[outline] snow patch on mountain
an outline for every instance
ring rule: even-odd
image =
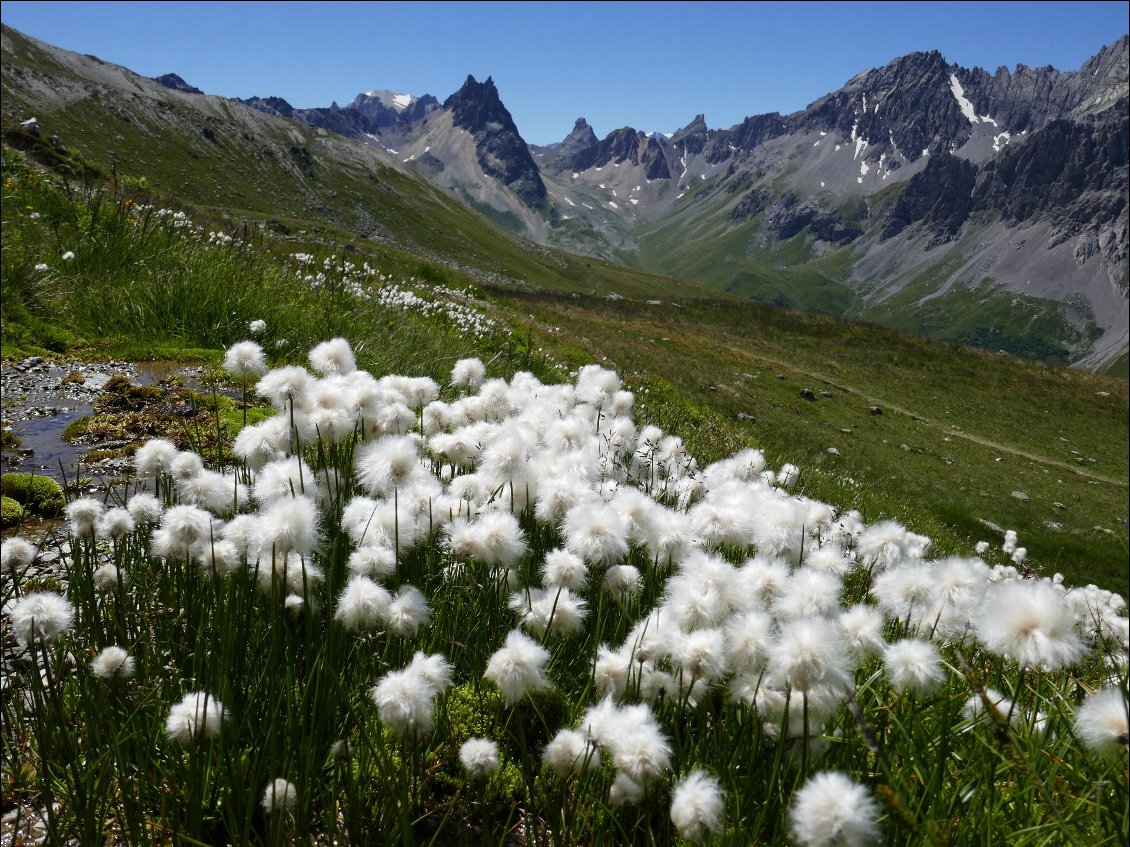
[[[965,96],[963,87],[955,74],[950,74],[950,88],[964,116],[968,119],[971,124],[976,124],[979,120],[976,114],[974,106]]]

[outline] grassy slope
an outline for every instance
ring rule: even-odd
[[[86,130],[106,103],[79,103],[41,119],[46,129],[75,134],[83,155],[166,188],[184,188],[183,200],[228,223],[276,221],[271,227],[290,231],[283,239],[260,242],[261,249],[288,252],[345,243],[397,275],[415,274],[453,285],[493,279],[503,286],[492,290],[501,315],[547,350],[576,364],[602,356],[651,393],[648,413],[687,438],[698,454],[709,461],[749,442],[764,447],[775,462],[794,461],[806,468],[812,493],[843,507],[859,506],[869,520],[895,515],[937,538],[941,549],[965,552],[977,538],[994,539],[979,518],[1018,530],[1039,569],[1063,569],[1073,582],[1092,580],[1126,590],[1127,385],[1068,370],[1038,366],[913,339],[867,326],[769,309],[672,280],[519,242],[442,195],[418,177],[364,159],[344,142],[313,149],[312,176],[299,176],[276,155],[242,156],[237,145],[198,140],[154,150],[153,139],[141,130],[144,108],[111,133]],[[471,352],[430,338],[422,349],[383,360],[416,370],[429,358],[445,359]],[[841,252],[810,268],[812,291],[836,287],[849,258]],[[357,237],[349,209],[360,205],[402,246]],[[50,314],[40,314],[30,333],[55,332],[61,349],[97,340],[89,334],[69,340]],[[203,339],[142,339],[138,351],[167,344],[216,346],[233,341],[222,334]],[[800,271],[777,268],[760,279],[784,291],[797,292]],[[327,329],[349,333],[381,331],[379,323],[330,325]],[[739,227],[728,254],[737,262],[750,234]],[[294,303],[275,306],[271,325],[285,325]],[[803,387],[834,394],[812,403],[799,398]],[[264,119],[265,133],[287,132],[288,123]],[[5,115],[26,107],[10,100],[5,65]],[[797,241],[769,248],[796,260]],[[425,329],[401,337],[403,343],[421,344],[429,335]],[[516,291],[515,281],[565,297]],[[292,198],[301,184],[310,188],[302,207]],[[872,403],[886,409],[880,418],[866,413]],[[630,300],[613,302],[602,296],[612,291]],[[1027,492],[1028,503],[1011,497],[1013,491]],[[736,420],[738,411],[754,417],[754,422]],[[169,135],[168,123],[149,130]],[[1097,478],[1078,476],[1078,466]]]
[[[585,301],[555,297],[509,295],[514,306],[557,330],[547,336],[621,370],[635,386],[661,392],[673,424],[705,459],[717,458],[743,446],[761,446],[773,462],[793,461],[805,469],[807,492],[843,507],[859,507],[869,521],[896,516],[935,538],[942,552],[967,552],[975,541],[999,539],[981,520],[1017,530],[1039,571],[1063,570],[1072,581],[1094,581],[1126,591],[1127,384],[1079,372],[919,339],[864,325],[747,304],[701,302],[683,307]],[[803,388],[812,388],[819,399],[814,402],[800,397]],[[882,416],[868,413],[871,405],[883,407]],[[1027,502],[1013,496],[1014,491],[1028,494]]]

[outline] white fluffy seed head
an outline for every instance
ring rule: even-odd
[[[261,806],[267,814],[279,813],[295,809],[297,801],[297,790],[294,784],[283,778],[276,778],[267,784],[261,799]]]
[[[388,547],[374,544],[361,546],[351,553],[346,566],[354,573],[376,579],[391,575],[396,569],[396,558],[395,551]]]
[[[628,528],[626,519],[615,508],[605,505],[582,505],[569,510],[565,517],[563,528],[567,549],[588,563],[600,565],[610,565],[620,563],[628,554],[627,532]]]
[[[529,692],[549,689],[552,685],[545,675],[545,666],[550,657],[549,652],[519,630],[512,630],[507,636],[503,647],[493,653],[488,662],[484,677],[498,685],[507,704],[513,705]]]
[[[343,375],[353,372],[356,368],[355,358],[348,342],[343,338],[338,337],[319,344],[310,351],[309,358],[312,367],[324,376]]]
[[[945,679],[945,673],[937,647],[930,642],[919,639],[904,639],[888,645],[883,653],[883,662],[886,674],[892,685],[896,690],[926,695],[936,690]]]
[[[1126,753],[1130,734],[1130,711],[1126,688],[1114,686],[1090,694],[1075,713],[1075,730],[1080,740],[1095,752],[1106,757],[1114,757]]]
[[[263,376],[256,385],[256,394],[272,403],[279,410],[297,409],[305,406],[310,379],[310,374],[301,366],[289,366],[270,371]]]
[[[588,578],[588,569],[583,560],[575,554],[563,549],[557,549],[547,553],[541,570],[543,578],[547,586],[568,588],[574,591],[583,590]]]
[[[0,542],[0,567],[6,574],[13,574],[32,563],[36,554],[36,547],[26,540],[19,537],[14,537]]]
[[[260,345],[252,341],[241,341],[231,346],[226,352],[223,366],[225,370],[236,376],[245,377],[266,373],[267,367],[264,353]]]
[[[796,691],[806,691],[818,685],[832,685],[841,683],[847,679],[846,655],[842,644],[843,634],[837,625],[823,618],[793,620],[782,626],[779,639],[770,647],[768,673],[778,684],[787,685]]]
[[[135,467],[140,476],[148,476],[163,473],[167,474],[171,472],[172,463],[179,451],[173,443],[165,439],[152,439],[140,447],[136,452],[134,458]]]
[[[695,770],[677,783],[673,791],[670,812],[671,820],[682,837],[696,842],[711,833],[718,834],[722,832],[725,795],[717,778],[701,770]]]
[[[399,734],[430,732],[434,725],[434,702],[435,690],[424,675],[415,668],[409,667],[399,671],[393,671],[383,677],[371,691],[371,697],[377,706],[380,720]]]
[[[479,778],[488,777],[498,769],[500,761],[498,744],[492,740],[485,738],[471,738],[461,745],[459,753],[460,762],[472,778]]]
[[[1011,657],[1023,665],[1053,670],[1076,661],[1085,653],[1085,645],[1075,630],[1075,621],[1060,591],[1047,582],[1024,581],[1003,583],[994,587],[985,599],[975,625],[976,635],[990,652]]]
[[[105,511],[104,504],[92,498],[81,498],[71,502],[66,509],[66,514],[69,521],[71,534],[88,538],[94,534],[96,525]]]
[[[393,599],[388,591],[365,576],[354,575],[340,594],[334,616],[339,621],[349,630],[356,631],[375,629],[387,621],[390,605]]]
[[[543,752],[543,763],[550,768],[559,776],[563,777],[572,774],[580,774],[583,770],[600,766],[600,757],[594,746],[590,745],[582,732],[566,728],[559,731],[547,745]]]
[[[388,623],[389,629],[399,635],[410,637],[414,636],[422,625],[427,623],[430,618],[430,612],[425,595],[417,588],[410,585],[403,585],[399,590],[397,595],[390,603],[388,609]]]
[[[879,840],[880,832],[877,824],[878,806],[869,791],[839,772],[823,772],[811,777],[795,795],[789,813],[790,824],[795,839],[805,847],[863,847]]]
[[[109,646],[100,651],[96,657],[92,660],[91,669],[94,674],[103,679],[128,679],[134,676],[136,667],[134,658],[123,648],[116,646]]]
[[[14,637],[26,646],[31,646],[33,640],[49,643],[71,628],[74,617],[74,608],[63,596],[49,592],[33,592],[23,595],[6,610],[11,622],[11,632]]]
[[[644,787],[632,779],[626,773],[618,773],[614,780],[609,792],[609,801],[612,806],[617,808],[636,804],[644,797]]]
[[[156,524],[160,521],[164,508],[160,501],[153,495],[146,492],[139,492],[130,498],[127,504],[127,509],[138,525],[149,526]]]
[[[193,692],[186,695],[171,708],[166,721],[165,730],[166,737],[184,744],[189,744],[218,735],[227,712],[222,704],[214,697],[205,692]]]
[[[476,388],[481,385],[485,377],[485,367],[478,357],[458,360],[453,367],[451,375],[451,384],[457,386],[464,386],[470,388]]]

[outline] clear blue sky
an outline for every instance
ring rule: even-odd
[[[343,105],[363,90],[382,89],[447,98],[471,74],[481,81],[491,74],[522,135],[533,144],[560,140],[571,130],[575,117],[585,116],[600,137],[626,124],[647,131],[674,131],[702,111],[710,127],[728,127],[755,113],[796,111],[865,70],[912,51],[938,49],[950,61],[968,67],[1024,64],[1074,70],[1101,48],[1126,33],[1130,2],[755,3],[575,2],[521,3],[303,2],[4,2],[0,4],[2,22],[46,42],[122,65],[148,77],[174,71],[207,93],[228,96],[277,95],[300,107]]]

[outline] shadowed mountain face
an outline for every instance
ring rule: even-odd
[[[499,180],[508,188],[529,208],[539,210],[545,207],[547,198],[546,190],[537,167],[509,112],[502,103],[492,77],[481,84],[469,75],[463,87],[444,102],[443,108],[451,113],[454,126],[471,134],[474,138],[479,164],[486,175]]]
[[[1128,43],[1125,35],[1073,72],[1023,66],[991,72],[952,65],[937,51],[910,54],[859,74],[796,114],[756,114],[729,128],[711,129],[701,114],[669,137],[624,126],[599,139],[583,117],[560,143],[533,148],[524,141],[491,77],[480,83],[472,77],[446,100],[381,91],[362,93],[346,106],[298,110],[277,96],[240,101],[256,110],[360,141],[526,238],[794,307],[837,312],[955,340],[992,338],[994,349],[1030,350],[1029,339],[1001,336],[1002,304],[1019,304],[1039,329],[1041,354],[1099,369],[1127,352],[1127,165]],[[198,91],[173,73],[157,80],[178,97]],[[18,87],[17,77],[9,73],[4,85]]]

